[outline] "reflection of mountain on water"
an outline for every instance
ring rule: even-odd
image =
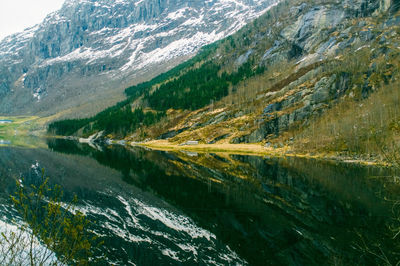
[[[0,152],[0,166],[1,189],[0,202],[1,200],[0,215],[2,221],[5,214],[10,220],[16,216],[9,204],[7,199],[14,189],[15,185],[15,178],[24,177],[26,183],[36,183],[40,177],[42,167],[46,169],[46,174],[51,177],[51,181],[62,184],[66,195],[66,200],[71,199],[73,193],[77,194],[80,201],[79,209],[87,215],[89,219],[96,222],[93,226],[93,231],[106,242],[98,253],[107,257],[106,264],[112,263],[120,265],[128,265],[133,263],[139,265],[167,265],[185,263],[193,265],[211,263],[215,264],[246,263],[228,247],[218,240],[214,234],[196,225],[193,220],[185,216],[182,212],[151,194],[126,184],[122,179],[120,173],[107,167],[101,165],[89,157],[62,154],[42,149],[2,148]]]
[[[59,151],[89,156],[101,163],[119,171],[123,174],[123,180],[163,199],[181,210],[203,228],[207,229],[251,264],[265,265],[267,261],[273,264],[318,264],[340,259],[348,263],[359,263],[360,254],[353,247],[357,240],[356,231],[366,235],[370,239],[381,241],[385,220],[390,216],[389,209],[383,198],[389,194],[381,182],[371,180],[365,177],[388,175],[379,169],[317,163],[313,161],[295,159],[281,160],[272,160],[249,156],[201,154],[195,157],[179,154],[149,151],[138,148],[128,150],[121,147],[113,147],[105,148],[105,152],[99,152],[82,145],[77,145],[61,140],[56,140],[49,143],[50,148]],[[381,243],[389,248],[391,244],[389,239],[387,243]],[[372,258],[365,256],[366,261]],[[375,191],[382,191],[380,195]]]

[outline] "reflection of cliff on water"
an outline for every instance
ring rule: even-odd
[[[267,263],[274,264],[318,264],[340,260],[347,263],[360,263],[360,253],[355,247],[357,241],[357,231],[390,250],[392,242],[388,239],[383,238],[385,221],[390,215],[390,207],[382,198],[393,197],[395,186],[372,177],[389,175],[388,171],[377,168],[343,165],[296,159],[267,159],[252,156],[201,154],[196,157],[186,155],[182,153],[169,153],[145,150],[140,148],[106,147],[103,152],[92,149],[86,145],[77,144],[62,140],[51,140],[48,147],[57,151],[91,156],[101,163],[122,172],[124,180],[154,194],[172,204],[194,219],[202,227],[209,230],[251,264],[263,265]],[[362,256],[365,261],[376,260],[370,256]]]
[[[41,169],[44,168],[52,184],[56,183],[62,186],[66,202],[70,200],[75,192],[79,199],[77,208],[85,214],[92,223],[91,228],[105,244],[94,254],[105,257],[106,263],[101,265],[172,265],[184,263],[188,265],[209,263],[223,265],[230,263],[244,265],[244,260],[239,257],[211,233],[195,225],[193,221],[171,205],[149,192],[144,191],[123,181],[121,173],[109,167],[100,164],[89,156],[72,155],[53,152],[47,149],[31,149],[12,147],[2,147],[0,151],[0,223],[14,220],[17,216],[7,200],[15,188],[15,180],[24,177],[24,184],[37,184],[41,176]]]

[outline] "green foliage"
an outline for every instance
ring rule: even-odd
[[[192,67],[196,64],[206,59],[211,53],[215,51],[218,46],[219,42],[218,42],[205,46],[202,48],[198,55],[166,72],[159,75],[149,81],[141,83],[137,85],[129,87],[125,89],[125,93],[131,101],[137,98],[145,93],[145,92],[150,90],[153,86],[161,83],[173,77],[175,77],[181,74],[181,72],[188,68]]]
[[[160,120],[166,114],[163,112],[159,112],[155,114],[151,112],[144,113],[142,109],[137,109],[132,112],[130,105],[128,105],[118,109],[117,108],[109,112],[103,112],[95,116],[94,123],[89,127],[93,131],[105,130],[106,133],[113,133],[118,135],[123,136],[128,132],[132,132],[138,128],[143,124],[147,126],[151,125]]]
[[[125,100],[99,113],[93,117],[85,119],[65,120],[57,121],[50,124],[48,128],[48,132],[59,135],[71,135],[75,133],[80,129],[83,128],[83,134],[88,135],[98,131],[105,131],[106,134],[114,134],[122,136],[137,129],[143,124],[147,126],[151,125],[155,123],[165,116],[165,112],[160,112],[154,113],[150,112],[144,113],[142,109],[137,109],[132,112],[129,101]]]
[[[54,122],[50,124],[48,128],[48,132],[51,132],[52,134],[59,135],[71,135],[73,134],[81,128],[86,125],[90,122],[90,119],[70,119],[68,120],[63,120]]]
[[[170,108],[179,109],[190,109],[194,110],[203,106],[209,104],[210,100],[216,100],[226,95],[227,95],[229,86],[225,80],[219,78],[218,74],[220,67],[211,63],[207,63],[198,68],[190,70],[181,76],[161,85],[160,88],[151,95],[146,96],[151,107],[158,110],[166,110]]]
[[[4,242],[0,244],[8,243],[8,250],[13,256],[6,258],[5,262],[12,265],[18,261],[21,257],[25,257],[23,264],[38,265],[55,265],[62,264],[87,265],[93,256],[92,251],[93,244],[97,240],[88,231],[89,222],[82,213],[78,211],[74,211],[73,207],[77,202],[76,196],[70,204],[62,204],[63,193],[60,186],[49,187],[48,178],[44,179],[44,171],[43,171],[41,183],[37,186],[33,185],[27,186],[18,180],[17,185],[17,192],[11,198],[14,206],[21,216],[26,225],[20,228],[20,233],[14,232],[7,235],[3,234]],[[46,248],[38,248],[39,244]]]
[[[239,67],[236,72],[229,74],[224,72],[220,75],[221,68],[222,67],[212,62],[206,62],[198,68],[191,69],[182,75],[161,85],[153,94],[145,96],[152,108],[164,111],[171,108],[176,109],[188,109],[195,110],[203,107],[211,103],[211,101],[218,101],[223,97],[228,95],[230,85],[236,85],[242,80],[253,76],[264,71],[264,68],[258,68],[254,71],[252,61],[251,60]]]

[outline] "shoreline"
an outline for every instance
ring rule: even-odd
[[[350,164],[357,164],[367,166],[392,167],[394,166],[383,161],[373,160],[365,160],[363,159],[340,156],[336,154],[318,153],[300,153],[292,151],[289,147],[277,148],[267,148],[259,144],[208,144],[186,145],[181,145],[172,143],[165,140],[155,140],[141,143],[128,143],[132,146],[138,146],[160,151],[184,151],[202,153],[225,153],[241,155],[268,156],[278,158],[286,158],[290,157],[299,158],[314,159],[323,161],[338,162]]]
[[[254,156],[265,156],[277,158],[297,158],[312,159],[325,162],[351,164],[355,165],[372,166],[392,168],[395,167],[393,164],[377,159],[368,160],[350,156],[344,156],[333,152],[331,153],[316,152],[310,153],[311,152],[303,153],[293,151],[288,145],[281,148],[265,147],[261,143],[245,144],[233,144],[227,143],[207,144],[185,145],[170,142],[167,140],[152,140],[145,142],[130,142],[126,140],[116,140],[114,139],[109,142],[104,144],[109,145],[119,145],[145,148],[158,151],[184,152],[207,153],[217,153]],[[62,139],[75,141],[88,144],[85,140],[81,142],[79,138],[70,136],[53,136],[45,136],[48,138]],[[121,144],[122,141],[125,143]]]

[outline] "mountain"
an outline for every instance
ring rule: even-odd
[[[290,145],[294,149],[305,151],[321,149],[340,153],[387,157],[389,150],[395,151],[400,145],[398,138],[400,123],[398,112],[400,102],[398,91],[400,76],[400,26],[399,1],[348,0],[344,1],[300,0],[286,0],[234,34],[206,48],[195,57],[181,65],[151,80],[126,89],[128,99],[86,120],[59,121],[50,125],[49,130],[57,134],[73,134],[87,136],[102,130],[111,137],[123,137],[127,140],[168,139],[170,143],[180,144],[192,139],[203,143],[263,143],[268,146]]]
[[[150,78],[193,56],[199,48],[222,38],[235,32],[248,22],[264,13],[270,6],[275,4],[278,0],[237,0],[233,1],[219,0],[194,0],[190,1],[176,0],[67,0],[61,9],[47,16],[42,23],[17,34],[8,37],[0,41],[0,114],[51,114],[73,108],[79,113],[93,113],[123,98],[122,91],[125,87]]]

